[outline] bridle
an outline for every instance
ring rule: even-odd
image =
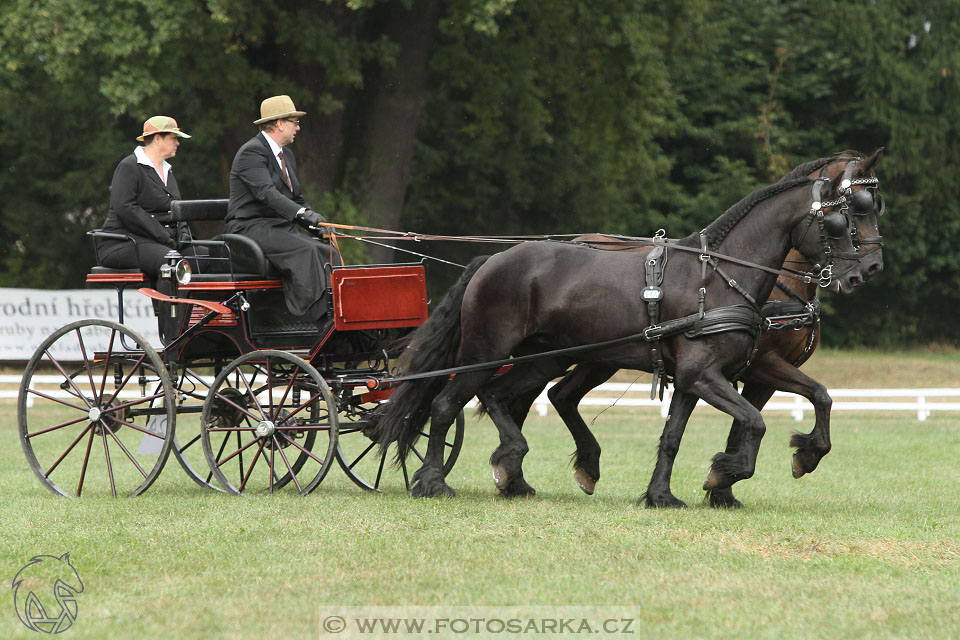
[[[845,166],[843,178],[840,185],[840,191],[849,204],[849,213],[853,216],[866,216],[874,213],[878,219],[885,213],[885,201],[879,190],[879,181],[877,177],[871,176],[853,179],[852,177],[854,166],[863,159],[858,157],[854,159]],[[855,224],[851,233],[854,245],[860,253],[861,259],[873,253],[881,250],[884,245],[882,236],[869,237],[861,238]],[[866,185],[865,189],[853,193],[853,187],[859,185]],[[876,245],[865,251],[860,251],[861,245]]]
[[[834,276],[833,270],[836,259],[859,261],[859,252],[833,252],[829,240],[842,238],[846,234],[852,234],[851,228],[856,228],[850,221],[845,195],[841,195],[838,199],[830,201],[822,201],[822,186],[830,181],[826,164],[821,171],[821,175],[813,181],[811,200],[810,219],[795,247],[801,245],[814,221],[816,221],[820,238],[821,248],[827,260],[827,264],[821,268],[819,264],[812,265],[815,272],[819,267],[819,286],[826,289],[831,283]]]
[[[820,177],[816,178],[812,190],[811,220],[798,245],[802,241],[813,221],[817,221],[823,251],[828,261],[827,265],[821,269],[819,277],[821,287],[828,287],[833,277],[834,259],[844,259],[858,262],[883,247],[882,236],[861,238],[856,224],[851,224],[851,216],[859,217],[871,215],[882,216],[885,210],[885,202],[878,188],[879,180],[874,176],[852,179],[854,168],[863,159],[858,157],[852,159],[846,164],[838,190],[839,198],[829,201],[821,201],[821,192],[824,184],[830,181],[827,165],[822,166]],[[843,252],[832,252],[828,239],[839,238],[844,233],[849,233],[856,253]],[[853,192],[853,187],[865,184],[867,188]],[[860,248],[865,245],[876,245],[865,251]],[[833,211],[825,212],[828,208]],[[851,266],[847,271],[855,268]],[[820,265],[814,265],[815,269]]]

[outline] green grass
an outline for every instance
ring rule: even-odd
[[[455,499],[412,500],[395,489],[381,496],[359,491],[335,469],[311,496],[233,498],[202,490],[187,479],[172,458],[157,483],[142,498],[117,500],[91,495],[75,501],[49,496],[27,467],[17,439],[13,407],[2,405],[0,415],[0,559],[8,581],[33,555],[69,553],[85,584],[76,624],[63,637],[317,638],[320,605],[561,605],[623,606],[638,637],[946,638],[960,636],[960,471],[960,416],[936,413],[922,424],[911,413],[836,413],[833,422],[834,450],[813,474],[796,481],[790,476],[790,431],[812,426],[810,413],[802,426],[783,413],[770,414],[755,477],[734,487],[744,510],[712,510],[699,504],[709,459],[725,442],[728,420],[712,410],[697,410],[685,436],[673,478],[674,493],[692,506],[686,510],[646,510],[633,506],[649,480],[662,421],[654,411],[607,410],[593,427],[604,449],[597,495],[585,496],[576,486],[568,463],[573,443],[555,416],[531,416],[525,429],[531,448],[525,463],[526,478],[540,493],[534,500],[497,500],[486,460],[497,441],[491,423],[468,420],[464,450],[448,481],[459,491]],[[12,589],[0,599],[0,637],[36,637],[15,618]],[[837,370],[845,354],[828,351],[824,368]],[[895,357],[866,368],[878,371],[897,366]],[[909,386],[956,386],[919,380]],[[588,421],[599,409],[587,408]]]

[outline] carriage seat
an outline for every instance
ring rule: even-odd
[[[259,245],[249,237],[237,234],[219,234],[212,239],[218,242],[225,242],[226,246],[212,247],[211,255],[223,260],[211,261],[204,273],[194,274],[193,280],[198,282],[226,280],[231,278],[231,264],[233,278],[237,280],[271,280],[280,279],[281,275],[267,259]]]
[[[279,279],[280,275],[266,258],[258,244],[248,237],[236,234],[219,234],[213,237],[214,241],[227,242],[227,248],[220,246],[210,247],[211,257],[221,259],[208,261],[198,273],[193,274],[192,280],[196,282],[227,281],[231,279],[231,264],[233,280],[268,280]],[[186,200],[172,201],[170,213],[171,222],[190,222],[223,220],[227,213],[229,199],[210,199],[208,200]]]

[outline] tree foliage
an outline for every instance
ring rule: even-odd
[[[82,231],[99,225],[107,210],[109,177],[120,158],[131,151],[142,120],[159,112],[175,116],[194,137],[184,144],[174,162],[184,197],[227,197],[226,173],[235,150],[251,134],[261,98],[286,92],[308,113],[295,147],[309,199],[334,221],[446,234],[549,234],[597,231],[649,236],[660,227],[676,238],[702,227],[736,201],[803,161],[844,151],[888,148],[878,172],[889,213],[880,223],[886,240],[884,272],[852,297],[826,297],[827,343],[878,344],[957,340],[960,332],[950,313],[960,302],[960,258],[951,250],[960,239],[958,97],[960,6],[951,0],[844,2],[837,0],[745,0],[741,2],[618,0],[260,0],[60,0],[4,0],[0,7],[0,286],[77,286],[93,257]],[[459,261],[490,246],[443,243],[414,249]],[[353,248],[356,258],[385,259],[382,249]],[[438,283],[454,274],[438,271]]]

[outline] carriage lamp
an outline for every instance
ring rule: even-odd
[[[184,285],[189,284],[192,276],[192,270],[188,261],[182,258],[181,254],[174,250],[170,250],[165,256],[166,263],[161,266],[159,274],[161,279],[171,280],[175,279],[179,285]]]
[[[191,281],[192,275],[192,270],[187,260],[182,259],[176,264],[175,271],[175,276],[179,285],[187,285]]]

